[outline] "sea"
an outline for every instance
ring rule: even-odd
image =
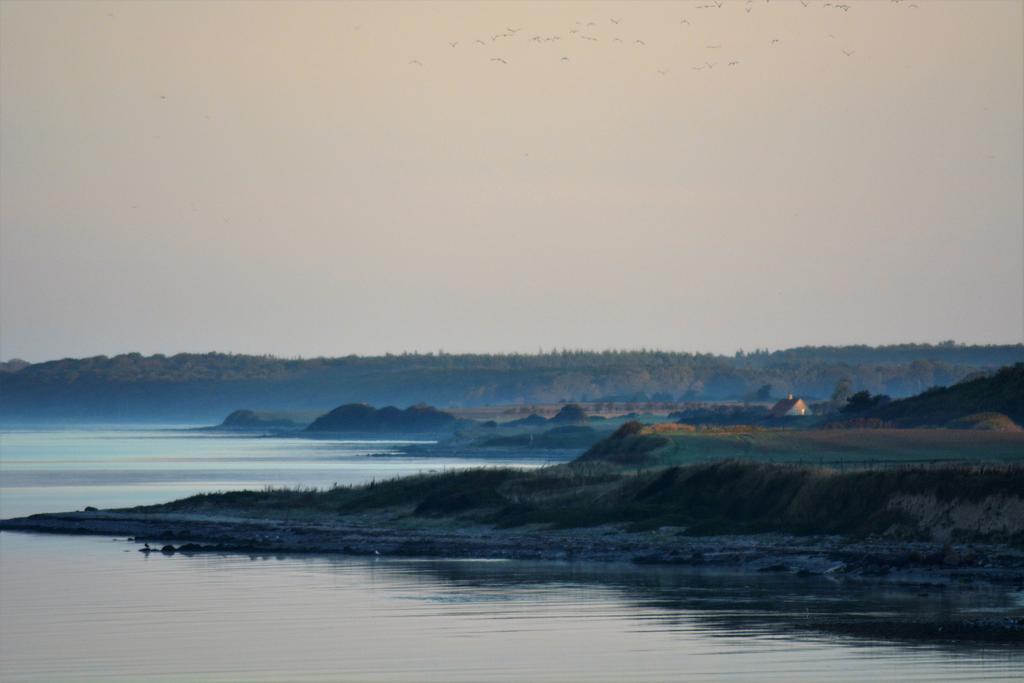
[[[0,531],[0,681],[1019,681],[1024,679],[1024,647],[955,642],[900,642],[824,629],[823,624],[890,617],[947,620],[963,617],[992,618],[1024,615],[1024,591],[967,586],[942,589],[847,582],[828,578],[595,563],[501,561],[328,555],[145,555],[127,538],[52,535]],[[539,467],[549,462],[538,458],[445,456],[436,446],[420,457],[404,452],[410,442],[325,440],[223,434],[156,425],[55,429],[7,429],[0,431],[0,518],[95,507],[110,508],[162,502],[202,492],[273,486],[329,487],[427,472],[486,466]]]

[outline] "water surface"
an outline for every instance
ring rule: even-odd
[[[935,620],[1024,614],[1024,593],[1000,590],[903,588],[762,574],[704,573],[667,568],[582,564],[351,558],[344,556],[144,555],[125,539],[0,532],[0,680],[13,681],[197,680],[202,681],[521,681],[646,681],[671,680],[828,681],[879,680],[1020,680],[1024,672],[1024,652],[1015,648],[887,643],[835,635],[809,626],[823,621],[916,616]],[[325,485],[497,462],[492,460],[401,455],[401,443],[272,439],[151,430],[0,431],[0,515],[159,502],[200,491],[267,485]],[[536,467],[538,461],[503,459],[500,463]]]
[[[915,610],[997,612],[1014,608],[1005,593],[970,592],[924,597],[900,589],[869,590],[832,583],[762,575],[698,574],[677,571],[547,563],[372,559],[342,557],[144,556],[130,543],[98,538],[49,536],[0,532],[0,659],[4,681],[43,680],[349,680],[353,681],[678,680],[825,681],[880,680],[1018,680],[1024,669],[1024,653],[1014,649],[885,644],[796,630],[792,624],[837,615]]]
[[[544,460],[521,458],[414,457],[402,455],[402,447],[420,442],[404,440],[340,440],[266,437],[175,429],[81,428],[61,430],[0,430],[0,519],[42,512],[65,511],[91,506],[106,508],[158,503],[202,492],[270,486],[305,486],[328,487],[334,484],[351,484],[423,472],[489,465],[537,466]]]

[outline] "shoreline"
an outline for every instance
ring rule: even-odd
[[[254,517],[241,510],[217,514],[90,510],[81,512],[47,513],[0,521],[0,531],[70,535],[125,537],[147,555],[237,554],[259,556],[300,554],[589,563],[620,567],[659,568],[684,572],[716,572],[787,575],[797,580],[822,581],[896,589],[923,594],[965,590],[1024,592],[1024,549],[1000,544],[943,544],[935,542],[776,534],[721,536],[687,536],[677,527],[632,533],[611,525],[583,529],[557,530],[536,528],[509,530],[473,525],[404,525],[382,515],[284,517]],[[911,614],[880,615],[789,625],[792,629],[825,632],[838,637],[924,643],[944,642],[1017,647],[1024,645],[1024,612],[1015,610],[1005,614],[934,619]]]
[[[626,531],[619,525],[567,529],[533,528],[499,529],[484,525],[403,524],[386,515],[308,516],[256,517],[240,509],[219,514],[184,512],[141,512],[129,510],[92,510],[77,512],[45,513],[0,521],[0,530],[73,535],[124,536],[161,545],[182,544],[172,552],[217,552],[335,554],[557,561],[579,561],[733,568],[752,571],[787,572],[803,576],[826,575],[848,579],[939,585],[980,583],[1024,588],[1024,548],[990,543],[949,543],[819,535],[800,536],[780,533],[692,536],[679,527],[664,527],[651,531]]]

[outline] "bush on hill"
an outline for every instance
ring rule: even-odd
[[[456,426],[457,420],[453,415],[422,404],[415,405],[403,410],[390,406],[378,409],[365,404],[345,404],[318,418],[306,428],[308,432],[391,433],[433,433],[450,431]]]
[[[1000,413],[990,412],[978,413],[959,418],[948,423],[947,427],[953,429],[967,429],[993,431],[1006,431],[1019,432],[1022,428],[1011,420],[1008,416]]]
[[[551,418],[551,422],[558,424],[578,424],[586,422],[587,416],[584,410],[578,404],[567,404],[561,408],[557,414]]]

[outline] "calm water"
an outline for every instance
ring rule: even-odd
[[[517,462],[504,459],[428,458],[400,456],[400,446],[411,441],[355,441],[252,437],[183,430],[184,429],[136,429],[0,430],[0,519],[42,512],[65,511],[91,506],[105,508],[164,502],[199,492],[280,485],[328,487],[334,483],[349,484],[421,472],[489,464],[539,465],[538,460]]]
[[[859,586],[819,579],[743,574],[697,573],[666,569],[544,563],[372,559],[341,557],[143,556],[132,542],[103,538],[4,533],[0,533],[0,677],[3,681],[118,680],[350,680],[354,681],[603,680],[755,680],[759,681],[936,680],[1020,680],[1024,673],[1024,652],[1017,648],[890,644],[837,636],[803,627],[822,620],[888,615],[1024,614],[1024,593],[974,590],[921,591]],[[31,511],[159,500],[192,492],[244,484],[344,482],[468,464],[461,460],[371,457],[388,445],[199,437],[158,432],[5,432],[0,439],[0,498],[5,516]]]

